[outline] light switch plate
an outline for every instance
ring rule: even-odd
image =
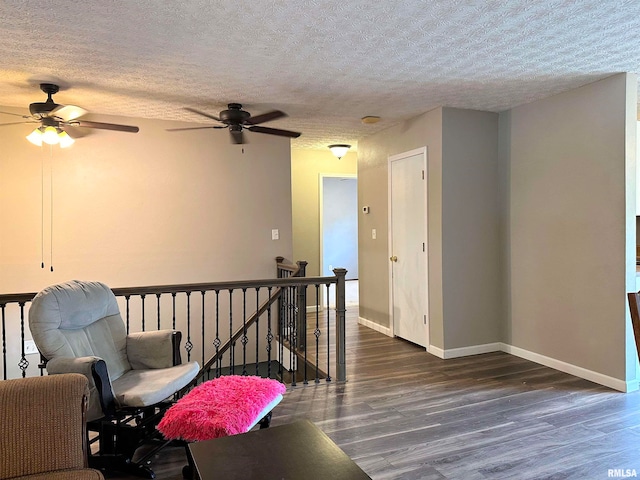
[[[377,240],[377,233],[376,229],[372,229],[371,232],[371,238],[375,240],[376,238]]]
[[[279,238],[279,230],[277,229],[272,229],[272,240],[278,240]]]

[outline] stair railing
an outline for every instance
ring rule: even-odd
[[[344,281],[346,269],[334,269],[334,277],[304,277],[306,262],[299,262],[295,265],[285,263],[283,257],[277,257],[277,279],[116,288],[112,289],[119,301],[128,332],[169,328],[181,330],[185,341],[183,348],[188,360],[196,356],[202,366],[200,373],[201,380],[229,373],[284,377],[288,371],[293,386],[300,380],[331,381],[333,371],[338,382],[346,381],[345,340],[345,306]],[[28,307],[36,293],[0,294],[0,313],[2,344],[2,371],[4,379],[45,374],[43,368],[35,371],[29,367],[39,358],[30,355],[30,334],[27,327]],[[336,289],[336,307],[316,305],[310,315],[311,323],[307,317],[306,294],[308,288],[327,288],[327,293],[334,284]],[[330,337],[331,320],[335,320],[335,338]],[[320,338],[326,338],[326,352],[320,348]],[[149,300],[155,297],[154,307]],[[310,368],[314,374],[307,375]]]

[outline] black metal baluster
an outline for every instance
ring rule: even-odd
[[[247,334],[246,323],[246,294],[247,288],[242,288],[243,296],[243,333],[241,338],[243,357],[243,362],[242,375],[247,375],[246,364],[246,352],[247,348],[246,348],[248,340]]]
[[[326,381],[331,383],[330,366],[330,310],[331,312],[330,305],[330,284],[326,284],[327,291],[326,300],[327,322],[327,355],[327,376]]]
[[[281,381],[284,381],[284,372],[283,368],[284,360],[284,344],[285,338],[284,334],[285,330],[284,323],[285,325],[286,291],[286,287],[281,287],[283,288],[281,294],[282,301],[280,304],[280,309],[278,317],[278,323],[279,353],[278,351],[279,375]]]
[[[205,365],[205,292],[206,294],[205,290],[201,291],[202,303],[202,333],[201,337],[202,353],[202,361],[201,365]]]
[[[221,375],[221,364],[222,364],[220,356],[218,355],[221,342],[219,335],[219,296],[220,290],[215,290],[216,299],[215,312],[215,338],[213,344],[215,348],[216,358],[216,364],[215,379]]]
[[[320,288],[320,284],[315,284],[316,293],[316,297],[315,314],[316,324],[314,332],[315,339],[315,355],[316,359],[315,366],[315,383],[319,383],[319,340],[321,333],[319,326],[319,312]]]
[[[160,309],[161,311],[160,302],[161,295],[160,293],[156,293],[157,303],[157,329],[160,330],[161,330],[161,316]]]
[[[259,324],[260,318],[259,315],[256,319],[255,345],[256,347],[255,354],[256,372],[256,376],[260,376],[259,373]],[[259,310],[259,293],[260,287],[256,287],[256,315]]]
[[[185,348],[187,352],[187,360],[190,361],[190,357],[193,346],[190,335],[191,331],[191,317],[190,300],[191,290],[186,292],[187,300],[187,340],[185,344]]]
[[[298,334],[297,329],[297,323],[298,309],[296,303],[298,295],[297,294],[297,287],[291,287],[291,321],[290,326],[291,335],[290,340],[292,348],[291,349],[291,358],[292,362],[291,365],[293,373],[293,378],[292,387],[297,385],[298,362],[297,351],[298,346],[297,337]]]
[[[172,329],[176,331],[176,292],[172,292]]]
[[[130,295],[125,295],[126,305],[126,331],[128,335],[130,331]]]
[[[307,324],[306,305],[306,301],[304,302],[300,301],[298,304],[298,308],[300,309],[299,313],[302,317],[302,331],[301,338],[303,338],[304,346],[303,344],[304,352],[304,378],[303,382],[306,386],[308,383],[308,360],[307,353],[308,355],[307,340]],[[303,288],[304,294],[301,299],[306,299],[306,291],[307,287],[306,285],[300,286],[297,288]]]
[[[233,303],[232,301],[233,289],[229,289],[229,321],[230,341],[233,337]],[[236,342],[232,340],[230,351],[230,372],[232,376],[235,372],[235,350]]]
[[[145,300],[146,294],[142,294],[140,295],[141,299],[141,316],[142,314],[141,323],[141,329],[143,333],[145,330]]]
[[[26,376],[26,369],[28,368],[29,364],[25,354],[25,344],[24,321],[24,312],[25,302],[19,302],[20,310],[20,326],[21,350],[21,358],[18,363],[18,367],[22,370],[22,377],[25,378]]]
[[[273,335],[272,332],[272,326],[271,305],[267,310],[267,343],[266,347],[267,353],[267,378],[271,378],[271,355]],[[268,287],[268,296],[270,299],[272,292],[272,287]]]
[[[8,377],[7,372],[7,357],[6,352],[7,354],[6,345],[6,329],[5,304],[0,305],[1,309],[2,321],[2,345],[3,367],[3,380],[7,380]]]

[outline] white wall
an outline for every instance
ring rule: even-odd
[[[519,349],[603,376],[604,380],[624,382],[635,379],[635,369],[627,359],[629,332],[625,292],[635,289],[635,143],[636,75],[620,74],[574,90],[512,109],[501,117],[502,166],[509,169],[502,179],[508,183],[508,218],[507,233],[509,248],[505,259],[508,281],[505,342]]]

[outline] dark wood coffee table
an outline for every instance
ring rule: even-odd
[[[369,476],[335,444],[332,440],[310,421],[306,420],[237,435],[188,444],[188,450],[199,477],[203,480],[224,479],[292,480],[296,479],[313,480],[370,480]]]

